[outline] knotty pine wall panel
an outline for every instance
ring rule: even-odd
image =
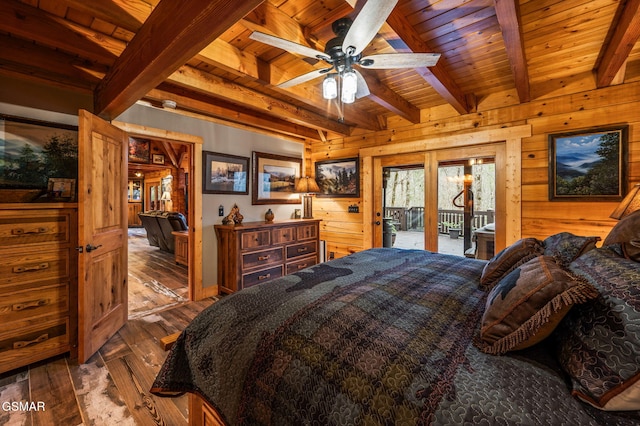
[[[626,84],[553,97],[537,87],[535,92],[546,98],[519,105],[508,105],[514,93],[505,93],[503,102],[492,96],[490,103],[479,103],[477,112],[464,115],[453,115],[446,107],[421,113],[427,121],[417,124],[411,124],[402,119],[389,120],[389,129],[380,132],[362,133],[339,139],[311,143],[311,163],[322,160],[352,157],[358,154],[359,149],[421,140],[440,135],[524,124],[532,125],[532,136],[522,140],[521,181],[522,237],[530,236],[542,239],[559,232],[566,231],[581,235],[595,235],[604,238],[616,221],[608,217],[618,202],[589,202],[549,201],[549,162],[548,135],[552,134],[622,123],[629,124],[629,137],[627,179],[629,186],[640,182],[640,94],[640,81]],[[348,204],[362,204],[362,199],[338,199],[314,198],[314,216],[323,219],[320,238],[327,242],[327,252],[332,251],[338,257],[366,248],[363,243],[363,221],[372,219],[348,212]],[[593,87],[592,76],[585,76],[585,81],[571,83],[583,87]],[[371,172],[361,169],[361,176]]]

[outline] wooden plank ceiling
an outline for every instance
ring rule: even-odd
[[[398,116],[409,122],[419,123],[430,108],[446,106],[454,114],[472,113],[480,102],[496,94],[509,94],[516,104],[547,96],[577,78],[590,78],[598,88],[640,78],[640,49],[636,46],[640,33],[640,0],[401,0],[363,54],[406,52],[440,52],[440,61],[431,68],[390,70],[361,70],[372,94],[342,108],[322,98],[321,78],[285,89],[277,84],[312,70],[327,67],[322,61],[310,60],[250,39],[248,35],[257,30],[323,51],[327,41],[334,37],[330,25],[338,18],[356,15],[366,0],[99,0],[2,0],[0,11],[0,74],[94,95],[94,112],[111,120],[140,99],[160,108],[164,99],[177,102],[176,112],[208,116],[216,120],[301,139],[322,139],[352,134],[356,129],[379,130],[387,128],[389,119]]]

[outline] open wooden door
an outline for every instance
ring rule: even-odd
[[[79,137],[78,216],[79,220],[78,239],[78,362],[83,363],[126,323],[128,315],[127,226],[127,210],[126,201],[128,136],[124,131],[81,109],[79,113]]]

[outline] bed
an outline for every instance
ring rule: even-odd
[[[524,239],[500,252],[490,262],[417,250],[373,249],[321,264],[223,298],[195,318],[174,344],[152,387],[152,393],[168,397],[190,393],[190,424],[256,425],[261,424],[288,425],[318,424],[327,425],[425,424],[451,425],[474,424],[535,425],[539,424],[640,425],[637,394],[640,375],[640,264],[626,258],[622,243],[596,249],[597,239],[564,234],[546,240]],[[530,307],[522,306],[522,295],[510,290],[530,284],[535,275],[536,292],[525,289]],[[588,349],[608,351],[622,366],[610,365],[606,353],[603,362]],[[602,332],[598,316],[613,313],[613,326]],[[607,370],[605,377],[582,377],[592,364],[597,371]],[[507,308],[505,304],[514,293],[519,302]],[[539,300],[534,298],[549,290],[556,293]],[[606,289],[608,279],[614,280],[615,292]],[[559,281],[567,281],[560,289],[548,290]],[[622,350],[610,349],[617,338]],[[582,321],[596,315],[593,325]]]

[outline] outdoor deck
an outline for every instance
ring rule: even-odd
[[[392,247],[411,249],[424,249],[424,234],[420,231],[397,231],[395,243]],[[464,255],[464,245],[463,238],[451,239],[448,235],[440,234],[438,240],[438,250],[440,253],[451,254],[462,256]]]

